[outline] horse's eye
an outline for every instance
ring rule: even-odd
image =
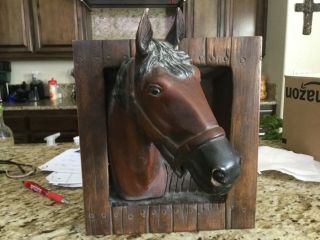
[[[162,89],[159,85],[150,85],[148,88],[148,94],[152,96],[157,97],[161,95]]]

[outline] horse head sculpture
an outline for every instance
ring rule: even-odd
[[[159,41],[152,38],[153,32],[148,16],[148,10],[145,11],[139,25],[136,37],[136,56],[122,64],[119,70],[109,109],[108,134],[109,149],[112,175],[115,187],[120,196],[128,200],[136,200],[163,196],[167,185],[167,169],[164,164],[168,163],[172,169],[179,177],[183,177],[185,172],[189,171],[192,177],[202,190],[210,194],[223,195],[227,193],[240,173],[240,157],[227,140],[224,130],[219,126],[200,85],[200,70],[192,64],[190,58],[185,52],[175,49],[184,36],[184,20],[180,9],[178,9],[176,19],[165,41]],[[164,157],[165,163],[161,158],[160,154]]]

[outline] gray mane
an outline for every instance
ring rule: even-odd
[[[139,76],[140,78],[151,71],[155,66],[160,66],[167,70],[171,74],[181,79],[189,78],[193,73],[193,67],[191,61],[191,59],[185,52],[174,49],[170,43],[158,41],[153,39],[150,43],[148,48],[147,55],[144,59],[139,70]]]
[[[160,66],[167,70],[171,74],[177,77],[182,80],[190,77],[193,73],[193,66],[191,62],[191,58],[183,51],[175,50],[170,43],[158,41],[153,39],[150,43],[148,48],[148,52],[143,61],[138,72],[138,78],[142,79],[143,76],[151,71],[155,66]],[[128,68],[133,59],[129,59],[122,62],[121,66],[118,71],[115,84],[112,95],[123,107],[128,107],[128,100],[127,91],[129,82],[127,80]]]

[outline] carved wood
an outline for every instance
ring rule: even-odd
[[[170,201],[157,201],[123,203],[115,201],[111,203],[109,197],[109,185],[107,143],[106,113],[106,100],[108,92],[108,83],[103,74],[115,68],[114,61],[108,60],[107,56],[113,57],[118,64],[124,56],[132,57],[135,52],[133,40],[121,41],[78,41],[74,42],[75,75],[77,88],[78,111],[83,181],[86,228],[88,234],[132,234],[146,232],[163,232],[208,230],[230,228],[250,228],[254,226],[256,187],[256,172],[258,139],[259,101],[259,87],[261,56],[261,38],[257,37],[248,38],[229,38],[219,39],[215,38],[183,40],[180,44],[181,48],[189,52],[195,62],[201,66],[206,67],[227,66],[232,71],[233,94],[231,115],[230,140],[242,157],[241,176],[225,202],[213,202],[189,203],[182,201],[178,203]],[[183,183],[178,179],[172,180],[171,191],[184,189]]]

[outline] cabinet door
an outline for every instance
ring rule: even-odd
[[[268,0],[203,0],[199,1],[193,0],[186,0],[183,4],[183,6],[187,23],[187,37],[218,37],[241,36],[263,36],[265,39],[266,32],[267,10]]]
[[[29,0],[1,0],[0,3],[0,53],[21,52],[32,52],[32,45],[30,24],[29,5]]]
[[[84,30],[83,22],[81,21],[83,12],[81,8],[79,0],[32,0],[32,9],[34,22],[35,36],[35,52],[42,53],[72,52],[72,40],[83,40]]]
[[[267,6],[267,0],[243,0],[239,1],[233,0],[203,0],[199,1],[193,0],[187,0],[184,4],[185,15],[188,22],[187,27],[189,30],[189,37],[218,37],[241,36],[251,36],[263,34],[266,20]]]

